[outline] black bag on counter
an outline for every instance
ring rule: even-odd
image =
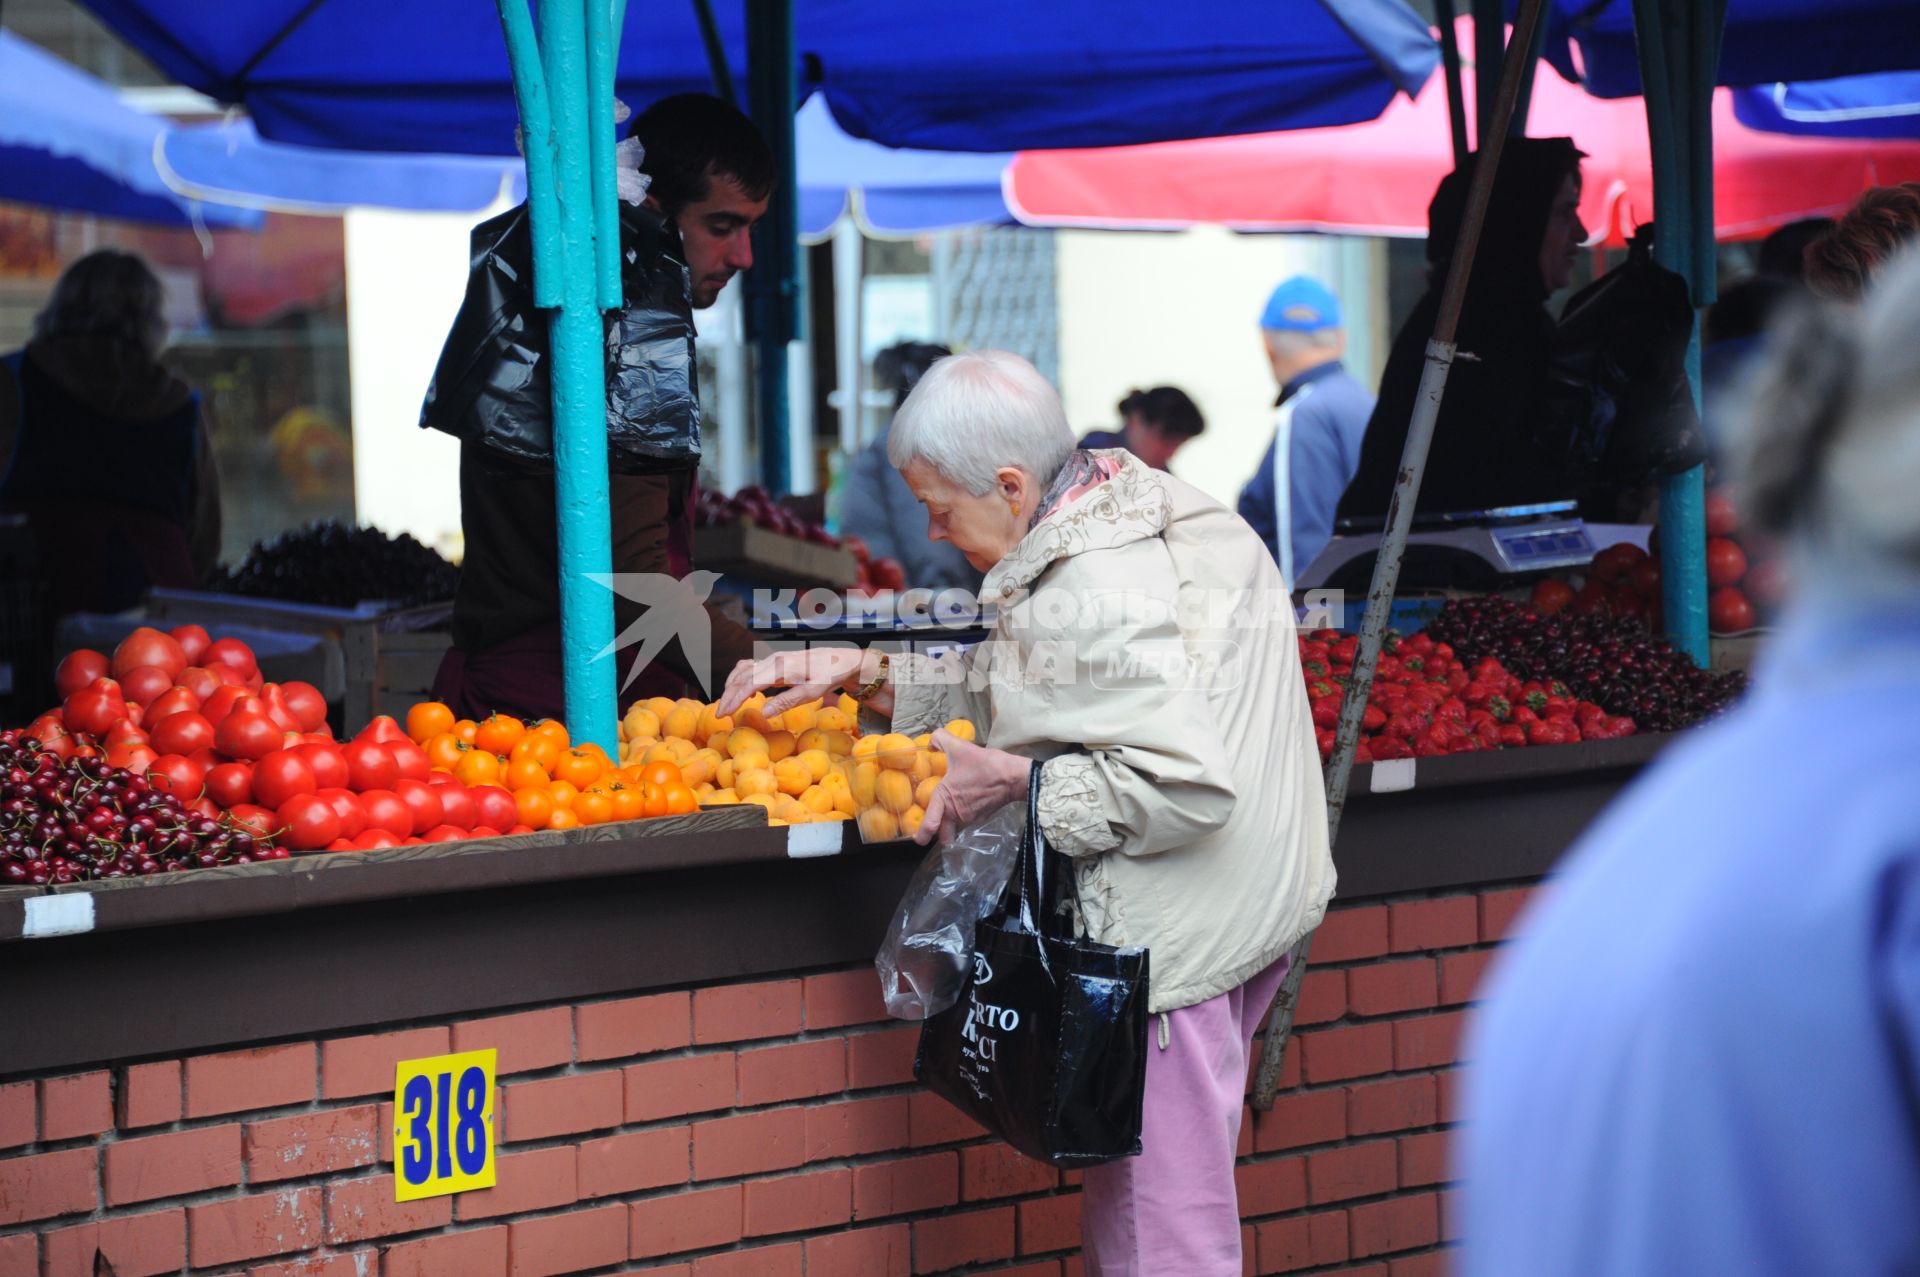
[[[423,406],[420,424],[484,446],[497,456],[539,469],[552,469],[552,436],[549,315],[534,307],[531,286],[531,236],[525,203],[474,228],[468,288],[439,360]],[[608,445],[611,468],[620,473],[652,473],[697,467],[701,449],[694,334],[687,270],[677,230],[651,211],[620,203],[623,309],[604,316]]]
[[[1148,951],[1120,949],[1073,938],[1059,910],[1049,906],[1049,874],[1057,894],[1070,883],[1068,861],[1045,846],[1036,811],[1041,769],[1033,766],[1028,799],[1028,823],[1013,876],[997,909],[978,924],[972,970],[956,1004],[924,1021],[915,1063],[915,1078],[1025,1154],[1060,1168],[1082,1167],[1140,1153],[1148,1026]]]
[[[1586,481],[1628,486],[1691,468],[1707,459],[1706,442],[1685,370],[1694,313],[1685,279],[1652,260],[1652,226],[1643,226],[1630,242],[1628,260],[1571,297],[1555,330],[1549,374],[1548,413],[1539,443]]]

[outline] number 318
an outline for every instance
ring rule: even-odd
[[[452,1073],[412,1077],[405,1086],[402,1112],[408,1120],[407,1137],[412,1143],[401,1156],[401,1173],[407,1182],[420,1185],[432,1178],[452,1178],[456,1162],[461,1176],[477,1175],[486,1165],[487,1143],[485,1125],[486,1077],[482,1069],[470,1066],[461,1073],[456,1087]]]

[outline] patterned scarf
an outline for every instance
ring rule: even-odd
[[[1047,488],[1029,524],[1029,531],[1049,516],[1094,488],[1116,476],[1123,466],[1120,458],[1107,451],[1077,450],[1070,454],[1066,462]]]

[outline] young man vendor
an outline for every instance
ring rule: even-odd
[[[453,623],[453,645],[437,676],[434,692],[464,718],[500,712],[525,718],[560,717],[564,712],[554,477],[481,464],[472,444],[463,443],[460,475],[465,555]],[[753,265],[749,231],[765,213],[776,173],[769,148],[748,118],[731,105],[705,94],[682,94],[660,100],[636,117],[628,131],[645,146],[641,170],[650,176],[646,205],[676,225],[683,243],[693,308],[709,308],[735,275]],[[697,471],[691,469],[664,474],[610,475],[613,572],[684,575],[690,570],[691,506]],[[680,693],[692,671],[677,641],[622,692],[622,705],[637,697]],[[723,672],[753,653],[748,631],[710,607],[713,670]],[[639,605],[615,593],[616,635],[640,615]],[[617,654],[622,685],[636,651]]]

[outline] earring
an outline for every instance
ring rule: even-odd
[[[1010,511],[1013,517],[1018,517],[1020,513],[1020,505],[1016,502],[1010,504]]]

